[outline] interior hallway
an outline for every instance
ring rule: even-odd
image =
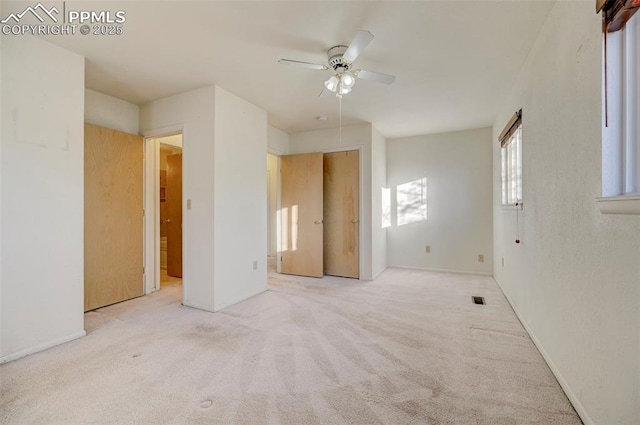
[[[181,285],[182,283],[182,278],[168,275],[166,269],[160,269],[160,285],[161,289],[163,289],[168,286],[175,285]]]
[[[85,315],[86,337],[1,366],[0,424],[53,424],[368,424],[581,424],[557,382],[491,277],[389,269],[375,283],[328,277],[321,280],[269,273],[269,291],[214,314],[180,305],[182,285],[169,285],[150,295],[90,312]],[[485,296],[487,306],[472,305],[471,295]]]

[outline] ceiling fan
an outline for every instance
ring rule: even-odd
[[[389,85],[395,81],[395,76],[376,72],[359,69],[353,69],[352,66],[355,61],[374,37],[372,33],[368,31],[360,30],[356,35],[349,46],[339,45],[333,46],[327,51],[328,65],[319,64],[286,59],[281,59],[277,62],[281,64],[319,70],[332,70],[336,73],[323,83],[325,87],[319,95],[322,97],[335,93],[337,97],[349,93],[355,84],[357,78],[373,81]]]

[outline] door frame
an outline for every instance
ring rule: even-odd
[[[144,197],[145,213],[144,238],[145,296],[160,289],[160,201],[160,143],[157,139],[178,134],[182,134],[182,145],[183,165],[188,154],[188,145],[186,141],[186,127],[182,125],[176,125],[142,132],[145,150],[144,157]],[[185,230],[188,226],[188,216],[185,212],[185,203],[183,198],[182,207],[183,215],[182,248],[183,264],[186,256],[187,234]],[[183,290],[183,303],[188,290],[188,274],[183,266],[182,286]],[[182,183],[183,193],[186,186],[186,174],[183,169]]]

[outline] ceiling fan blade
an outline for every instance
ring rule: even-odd
[[[371,42],[374,37],[372,33],[368,31],[360,30],[356,35],[351,43],[343,55],[343,60],[344,60],[352,64],[362,52],[367,45]]]
[[[394,83],[396,76],[381,73],[363,70],[358,70],[353,72],[357,77],[362,79],[369,80],[388,85]]]
[[[332,95],[334,93],[332,92],[326,88],[319,94],[319,97],[327,97]]]
[[[279,58],[278,63],[286,65],[290,65],[295,66],[312,69],[321,70],[325,70],[329,69],[328,67],[324,65],[306,62],[284,59],[280,59]]]

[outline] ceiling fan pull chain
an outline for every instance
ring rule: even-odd
[[[342,142],[342,99],[342,95],[338,94],[339,106],[339,143],[341,146]]]

